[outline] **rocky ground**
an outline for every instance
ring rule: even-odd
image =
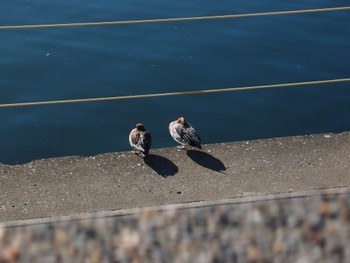
[[[200,205],[196,207],[164,207],[160,209],[142,209],[132,213],[122,215],[80,218],[75,220],[51,221],[39,223],[32,222],[27,225],[11,225],[0,228],[0,262],[6,263],[15,262],[94,262],[130,262],[134,263],[149,262],[155,263],[168,262],[211,263],[215,262],[260,263],[286,263],[290,262],[305,263],[313,262],[326,263],[350,262],[350,191],[331,191],[305,196],[298,196],[231,204],[225,203],[214,205]]]

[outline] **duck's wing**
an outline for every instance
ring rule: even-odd
[[[200,137],[193,127],[188,123],[184,124],[186,125],[180,125],[182,126],[181,129],[180,134],[183,140],[189,144],[189,145],[197,147],[201,149],[201,139]]]
[[[152,138],[151,133],[147,131],[148,132],[141,132],[140,135],[140,139],[139,137],[140,143],[140,149],[143,153],[148,154],[149,151],[151,147],[152,143]]]

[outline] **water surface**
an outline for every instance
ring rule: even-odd
[[[350,74],[350,11],[338,11],[323,13],[172,23],[36,29],[1,30],[0,55],[0,103],[71,99],[209,89],[341,78],[348,78]],[[42,158],[72,155],[92,155],[100,153],[129,150],[128,134],[137,122],[143,122],[153,135],[155,148],[175,146],[167,130],[168,123],[182,115],[195,126],[205,143],[211,143],[327,132],[338,132],[350,130],[350,92],[349,83],[262,90],[119,101],[13,108],[0,108],[0,162],[14,164]],[[261,2],[256,0],[248,1],[186,1],[100,1],[84,0],[55,2],[44,0],[5,0],[0,4],[2,12],[0,25],[11,25],[85,22],[232,14],[344,6],[348,5],[348,1],[298,1],[288,2],[273,0]]]

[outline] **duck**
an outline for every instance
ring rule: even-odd
[[[134,129],[132,129],[129,135],[129,141],[130,145],[133,149],[133,151],[136,155],[141,154],[145,158],[148,154],[151,148],[152,142],[152,137],[150,132],[146,130],[145,126],[141,123],[138,123]]]
[[[201,139],[200,137],[192,125],[186,121],[184,117],[181,117],[176,120],[171,122],[169,125],[169,130],[170,134],[175,141],[181,145],[182,146],[178,146],[178,148],[183,149],[185,149],[185,146],[188,145],[202,149],[201,143]]]

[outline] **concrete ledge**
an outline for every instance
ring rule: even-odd
[[[341,187],[337,188],[331,188],[287,193],[267,194],[246,196],[237,198],[208,201],[190,202],[186,203],[170,204],[147,207],[132,208],[109,211],[102,211],[87,213],[72,214],[67,216],[55,216],[43,218],[38,218],[18,220],[9,221],[3,222],[1,226],[6,228],[13,227],[22,227],[39,225],[44,224],[49,224],[74,223],[87,220],[91,221],[96,220],[102,222],[105,218],[125,216],[139,216],[145,213],[160,213],[169,211],[180,210],[186,211],[191,210],[210,208],[222,206],[227,206],[244,204],[249,203],[264,203],[268,204],[271,201],[279,202],[285,199],[294,199],[294,198],[307,200],[310,198],[319,198],[323,196],[344,195],[350,195],[350,187]]]
[[[173,204],[228,199],[247,196],[304,191],[327,188],[346,187],[350,185],[350,132],[345,132],[340,134],[325,134],[217,144],[205,145],[203,152],[192,149],[187,151],[170,148],[152,150],[149,158],[145,161],[130,152],[112,153],[89,157],[69,157],[40,160],[22,165],[11,166],[0,164],[0,220],[5,221],[49,217],[65,216],[73,214],[86,213]]]

